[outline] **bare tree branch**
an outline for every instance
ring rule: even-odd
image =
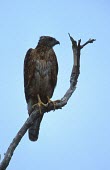
[[[93,43],[93,42],[97,40],[95,39],[89,39],[87,42],[82,45],[81,44],[81,49],[89,43]]]
[[[82,46],[81,43],[81,38],[78,42],[78,43],[69,35],[70,39],[72,43],[73,56],[74,60],[74,64],[72,70],[71,76],[70,79],[70,86],[69,88],[63,97],[59,100],[57,100],[55,101],[56,105],[54,106],[56,106],[55,110],[60,109],[66,105],[69,99],[73,93],[75,91],[78,78],[78,77],[80,73],[80,52],[82,48],[86,45],[95,41],[95,39],[90,39],[85,43]],[[35,106],[33,111],[29,118],[26,121],[17,134],[8,148],[6,153],[5,154],[4,158],[1,163],[0,166],[0,170],[5,170],[9,164],[10,161],[13,155],[14,151],[18,145],[22,138],[29,128],[34,122],[37,118],[38,119],[40,113],[39,112],[39,107],[37,106]],[[43,113],[48,112],[52,110],[54,110],[54,107],[52,103],[49,103],[47,107],[42,106],[41,111]]]

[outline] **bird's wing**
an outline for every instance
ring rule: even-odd
[[[31,47],[27,52],[25,57],[24,64],[24,85],[25,93],[26,101],[28,101],[29,93],[28,95],[28,90],[32,79],[34,75],[35,67],[35,63],[32,52],[33,49]]]
[[[53,88],[53,91],[55,87],[57,82],[58,66],[58,64],[56,55],[54,51],[52,50],[49,55],[51,56],[49,57],[51,61],[52,66],[51,69],[51,73],[50,82]]]

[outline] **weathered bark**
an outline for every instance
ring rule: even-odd
[[[55,110],[60,109],[66,105],[69,99],[75,90],[76,89],[76,85],[78,80],[78,77],[80,73],[80,52],[82,48],[86,45],[95,41],[95,39],[90,39],[85,43],[82,46],[81,44],[81,40],[78,41],[78,43],[69,35],[70,39],[72,43],[72,47],[73,53],[74,62],[71,75],[70,78],[70,86],[68,90],[67,90],[65,94],[60,100],[56,100],[55,102]],[[8,148],[6,153],[5,154],[4,158],[1,163],[0,166],[0,170],[5,170],[9,164],[10,161],[13,155],[14,151],[18,145],[20,141],[29,128],[33,123],[39,116],[39,107],[37,106],[35,106],[33,111],[29,118],[26,121],[17,134]],[[49,103],[47,107],[42,106],[41,110],[42,112],[43,113],[48,112],[54,109],[53,103]]]

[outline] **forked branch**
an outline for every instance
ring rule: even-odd
[[[90,43],[92,43],[96,40],[94,39],[90,39],[85,43],[82,46],[81,43],[81,38],[78,42],[78,44],[70,35],[69,33],[69,35],[72,45],[73,54],[74,62],[71,75],[70,78],[70,86],[69,88],[63,97],[59,100],[57,100],[55,101],[56,105],[56,110],[59,109],[60,109],[66,105],[69,99],[75,90],[76,89],[76,85],[78,80],[78,77],[80,73],[80,52],[83,47]],[[39,118],[39,107],[36,106],[30,116],[26,121],[17,134],[8,148],[5,154],[4,158],[1,163],[0,166],[0,170],[5,170],[9,164],[10,161],[13,155],[14,151],[18,145],[20,141],[25,134],[29,128],[33,124],[35,120]],[[42,107],[41,109],[42,113],[48,112],[55,109],[52,103],[49,103],[48,107],[47,108],[43,106]]]

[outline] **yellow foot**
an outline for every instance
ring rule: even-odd
[[[56,108],[56,102],[51,100],[50,99],[47,95],[48,103],[48,104],[51,103],[53,103],[54,107],[54,112]]]
[[[47,107],[47,104],[43,103],[41,100],[39,95],[37,95],[38,101],[39,102],[35,104],[31,107],[34,108],[35,106],[39,106],[39,111],[42,116],[41,107],[42,106]]]

